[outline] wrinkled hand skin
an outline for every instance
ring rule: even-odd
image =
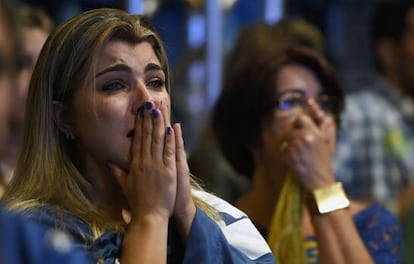
[[[294,126],[294,130],[288,142],[288,147],[285,152],[288,163],[304,189],[309,192],[317,188],[329,185],[335,182],[332,164],[336,140],[336,129],[334,120],[332,116],[323,112],[313,99],[311,100],[306,113],[299,115],[295,121]]]

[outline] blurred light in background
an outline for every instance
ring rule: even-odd
[[[238,1],[236,0],[220,0],[220,5],[223,10],[227,10],[233,7],[233,5]]]
[[[211,0],[206,2],[207,30],[207,38],[206,61],[207,67],[206,90],[206,96],[208,107],[211,107],[214,103],[220,92],[221,88],[222,57],[222,23],[221,25],[222,17],[222,11],[219,5],[218,1]]]
[[[143,0],[128,0],[127,5],[127,12],[129,12],[131,14],[143,14],[142,1]]]
[[[127,11],[131,14],[144,14],[150,16],[155,13],[159,6],[160,5],[159,0],[128,0],[127,5]]]
[[[191,15],[190,15],[188,19],[187,29],[188,43],[189,47],[195,49],[201,47],[204,43],[206,39],[206,30],[205,18],[203,14],[199,13],[195,13]]]
[[[284,8],[283,7],[283,0],[266,0],[265,3],[265,11],[264,18],[266,23],[270,24],[274,24],[279,21],[282,17]]]
[[[204,92],[204,88],[206,77],[206,71],[204,61],[199,60],[190,64],[188,71],[188,83],[191,88],[189,91],[187,105],[188,109],[191,109],[191,113],[194,115],[198,115],[202,114],[205,107]]]

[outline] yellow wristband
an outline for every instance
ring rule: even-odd
[[[341,182],[337,182],[337,183],[324,187],[316,189],[312,191],[318,210],[320,214],[325,214],[331,212],[349,207],[350,203],[345,193]]]

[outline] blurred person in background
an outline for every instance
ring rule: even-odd
[[[230,166],[220,150],[212,131],[211,122],[208,121],[197,142],[195,148],[189,153],[189,165],[192,172],[196,177],[201,179],[206,189],[233,203],[241,196],[247,192],[251,185],[249,179],[241,175]],[[316,51],[321,54],[324,54],[324,40],[322,34],[314,25],[307,21],[299,18],[288,17],[282,19],[277,23],[273,25],[260,23],[244,27],[239,34],[235,47],[227,57],[227,67],[239,60],[243,60],[244,54],[256,49],[260,49],[270,44],[283,42],[307,47]]]
[[[15,17],[11,11],[11,9],[7,3],[2,1],[1,18],[0,47],[0,103],[0,156],[5,152],[7,139],[8,137],[10,121],[11,109],[13,105],[12,98],[12,90],[15,84],[14,81],[16,76],[17,66],[17,54],[16,56],[17,49],[15,48],[17,44],[17,30],[15,21]],[[7,170],[4,165],[0,162],[0,197],[3,192],[3,189],[7,181],[6,178]]]
[[[399,217],[403,226],[404,248],[403,253],[404,263],[412,263],[414,256],[413,250],[414,246],[414,111],[414,2],[406,0],[381,0],[377,4],[372,21],[372,48],[377,68],[377,77],[371,85],[362,91],[349,95],[346,102],[347,108],[342,117],[343,121],[343,126],[339,134],[338,146],[334,162],[336,175],[344,184],[346,190],[350,197],[363,201],[378,201],[396,213]]]
[[[378,75],[375,81],[368,87],[347,97],[346,103],[347,107],[342,117],[343,126],[339,133],[338,147],[334,161],[336,175],[344,184],[346,190],[350,197],[363,201],[377,201],[401,216],[406,211],[407,203],[414,194],[410,189],[414,182],[414,52],[414,2],[399,0],[383,0],[378,3],[373,15],[372,30],[372,44],[373,54],[377,65]]]
[[[68,235],[56,229],[46,229],[21,216],[14,215],[2,206],[0,208],[0,263],[15,264],[38,264],[77,263],[82,264],[87,263],[91,263],[79,249],[75,249]],[[14,104],[12,93],[16,80],[17,66],[17,55],[16,55],[18,39],[17,34],[17,18],[14,12],[14,8],[8,0],[0,0],[0,136],[0,154],[6,144],[6,135],[8,131],[10,109]]]
[[[0,159],[2,163],[6,181],[9,181],[13,170],[16,163],[19,152],[23,130],[24,116],[28,89],[33,69],[35,65],[43,45],[54,26],[53,21],[43,10],[24,5],[20,5],[16,11],[20,27],[19,56],[19,61],[16,83],[12,91],[14,99],[14,103],[12,106],[12,111],[10,123],[10,130],[8,134],[8,139],[5,151],[1,155]]]
[[[252,188],[235,202],[236,206],[247,213],[266,239],[279,263],[398,263],[401,258],[401,228],[397,218],[385,208],[377,204],[366,204],[348,199],[340,183],[335,178],[332,162],[336,143],[336,133],[340,123],[340,114],[343,108],[344,98],[335,71],[320,54],[311,49],[281,41],[269,44],[266,48],[251,50],[250,54],[238,54],[244,57],[231,61],[224,82],[223,89],[214,108],[212,118],[213,131],[217,137],[220,148],[228,161],[237,172],[252,180]]]

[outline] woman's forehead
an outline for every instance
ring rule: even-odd
[[[150,43],[146,42],[142,42],[137,44],[130,44],[126,42],[122,41],[111,41],[103,46],[98,53],[94,61],[96,72],[100,72],[110,65],[121,64],[127,65],[133,69],[139,70],[143,70],[149,64],[161,65],[159,60],[153,48]]]
[[[315,74],[308,68],[302,65],[298,64],[289,64],[282,67],[277,73],[276,87],[277,93],[282,93],[289,90],[299,90],[303,92],[308,95],[317,95],[322,92],[322,88],[319,80]]]

